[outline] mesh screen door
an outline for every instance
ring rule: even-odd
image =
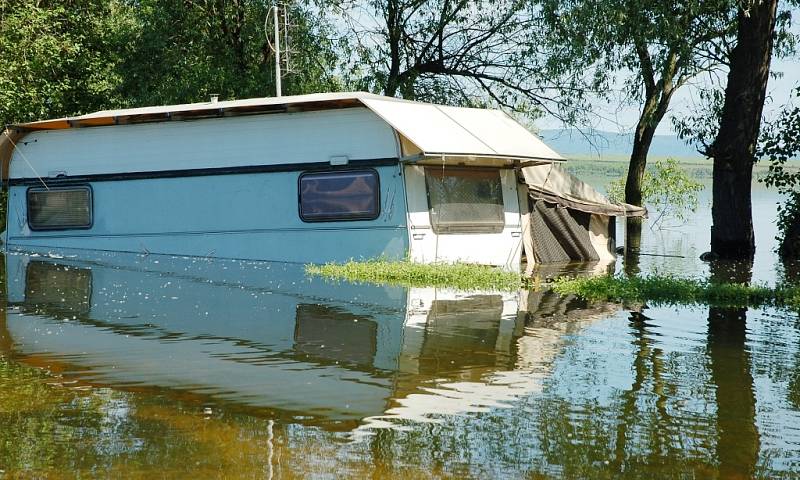
[[[499,169],[459,168],[444,168],[430,167],[425,169],[425,174],[431,224],[435,233],[502,233],[505,223],[501,178]]]

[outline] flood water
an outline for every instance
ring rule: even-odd
[[[800,322],[795,311],[693,307],[652,308],[588,302],[547,292],[471,292],[334,283],[304,276],[302,266],[207,259],[80,252],[44,252],[37,254],[6,253],[0,321],[0,478],[32,477],[363,478],[654,478],[798,478],[800,470]],[[708,266],[696,258],[708,248],[709,200],[706,190],[694,221],[669,230],[645,231],[639,261],[627,268],[700,276],[716,275],[770,283],[782,273],[772,250],[776,195],[759,187],[753,194],[759,252],[753,265]]]

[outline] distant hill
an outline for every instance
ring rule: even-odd
[[[617,160],[628,159],[632,150],[633,134],[622,134],[598,130],[583,132],[572,129],[550,129],[539,131],[539,134],[548,145],[562,155],[568,158],[584,159],[589,158],[604,160]],[[675,135],[655,135],[649,153],[650,158],[672,157],[678,160],[686,160],[703,161],[704,157],[698,153],[694,147],[687,145]]]

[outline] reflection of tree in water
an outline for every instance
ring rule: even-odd
[[[717,421],[717,451],[720,475],[724,478],[751,478],[754,472],[760,449],[760,438],[756,423],[755,396],[750,355],[747,345],[747,308],[727,308],[711,307],[709,311],[707,353],[713,382],[716,387]],[[752,276],[752,264],[714,262],[711,266],[712,280],[749,283]]]
[[[713,436],[712,425],[687,415],[682,409],[682,400],[687,394],[679,391],[687,373],[700,366],[681,358],[683,354],[668,354],[659,346],[657,326],[649,317],[638,311],[629,314],[631,357],[629,362],[632,379],[630,386],[621,390],[611,389],[612,397],[607,403],[594,399],[595,392],[588,391],[581,399],[586,403],[577,404],[567,398],[551,399],[541,404],[545,409],[540,416],[540,422],[548,424],[540,433],[542,444],[549,447],[546,452],[549,466],[542,466],[546,471],[556,464],[563,469],[563,475],[569,477],[616,478],[621,476],[634,478],[668,472],[675,474],[692,474],[710,470],[709,459],[713,450],[703,439]],[[605,372],[597,371],[596,376],[580,380],[590,389],[593,384],[604,391]],[[694,394],[705,397],[700,381]]]
[[[717,471],[721,478],[749,478],[755,474],[761,440],[755,422],[755,397],[750,358],[746,345],[746,309],[713,308],[709,310],[707,343],[705,349],[706,362],[691,362],[691,355],[681,352],[666,354],[658,345],[658,325],[640,311],[630,312],[632,383],[607,405],[589,398],[585,403],[577,404],[564,397],[540,402],[539,420],[541,427],[538,433],[546,459],[539,471],[551,471],[555,464],[560,475],[571,477],[576,476],[607,477],[653,475],[666,472],[713,476]],[[743,282],[749,280],[749,267],[735,264],[730,268],[716,268],[716,278]],[[716,419],[707,416],[703,410],[694,415],[681,400],[716,405]],[[582,379],[586,384],[601,383],[604,376],[599,373],[597,378]]]
[[[673,423],[668,412],[663,373],[664,368],[663,353],[661,349],[652,345],[652,339],[647,329],[652,326],[647,321],[652,320],[640,311],[631,311],[629,319],[634,339],[632,343],[637,348],[633,361],[634,380],[629,390],[623,392],[617,427],[613,465],[615,471],[621,471],[630,450],[628,443],[630,426],[629,422],[639,416],[637,409],[637,401],[647,383],[652,386],[652,393],[656,398],[655,402],[657,419],[654,423],[658,425],[669,425]],[[654,435],[655,444],[651,447],[653,452],[663,456],[666,452],[660,435]]]

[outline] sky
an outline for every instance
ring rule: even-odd
[[[792,58],[773,59],[772,68],[773,72],[781,72],[782,76],[778,78],[770,78],[768,85],[768,97],[765,106],[765,117],[774,118],[777,113],[792,98],[792,90],[800,86],[800,54]],[[639,105],[626,105],[621,101],[617,103],[604,101],[594,103],[593,107],[596,113],[593,123],[593,129],[618,133],[629,133],[634,130],[640,110]],[[667,117],[660,124],[657,130],[657,135],[670,135],[675,134],[670,117],[674,115],[683,116],[697,109],[699,104],[697,100],[697,87],[710,84],[710,79],[698,78],[678,90],[673,97]],[[558,120],[552,117],[546,117],[536,121],[536,127],[540,129],[551,129],[564,128],[563,124]]]

